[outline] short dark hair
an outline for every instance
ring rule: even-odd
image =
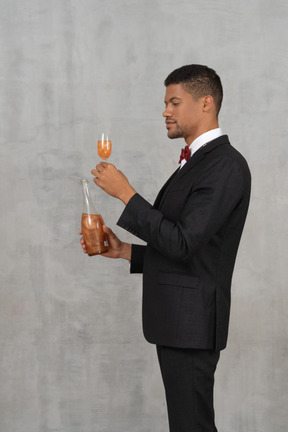
[[[196,100],[202,97],[209,95],[213,97],[216,109],[217,116],[221,107],[223,96],[223,90],[220,78],[214,70],[206,66],[195,64],[190,65],[186,65],[179,68],[170,73],[164,82],[166,87],[172,84],[181,84],[186,91],[193,95]]]

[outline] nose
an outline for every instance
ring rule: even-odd
[[[168,107],[166,107],[162,115],[162,116],[166,118],[171,117],[172,113],[171,115],[171,112],[169,112]]]

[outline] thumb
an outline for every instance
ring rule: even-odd
[[[110,228],[105,225],[103,225],[103,230],[108,236],[112,236],[116,237],[114,233]]]

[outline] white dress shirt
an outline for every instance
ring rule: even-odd
[[[221,128],[216,128],[204,133],[198,137],[191,143],[189,147],[190,153],[190,157],[198,150],[209,142],[223,135]],[[187,161],[183,159],[180,164],[180,168],[184,167],[183,166]]]

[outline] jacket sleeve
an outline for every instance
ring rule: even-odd
[[[143,273],[143,265],[146,246],[142,245],[140,245],[132,244],[131,264],[130,265],[130,273]]]
[[[234,164],[228,160],[219,162],[218,166],[211,167],[209,174],[204,176],[196,182],[186,199],[185,205],[181,214],[177,221],[173,222],[164,217],[160,209],[156,209],[138,194],[134,195],[128,203],[117,223],[120,226],[143,240],[169,258],[178,261],[188,260],[202,245],[207,243],[223,225],[235,207],[241,202],[248,184],[243,168],[238,163]]]

